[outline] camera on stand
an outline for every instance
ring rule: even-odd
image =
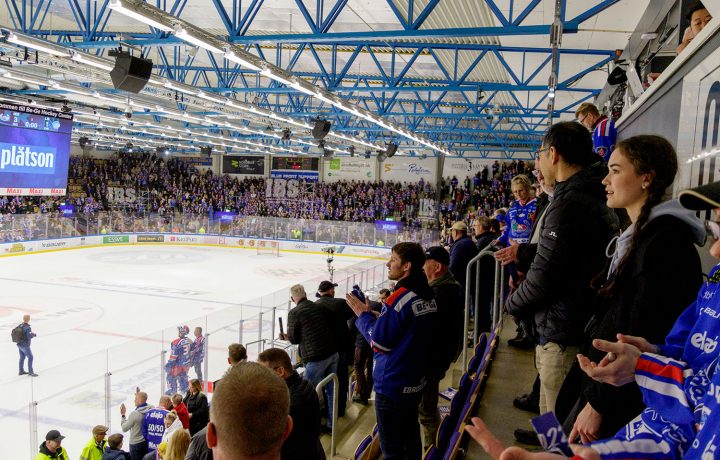
[[[336,251],[335,246],[327,246],[321,248],[321,251],[327,255],[327,259],[326,259],[328,271],[330,277],[330,281],[332,282],[335,269],[332,264],[334,260],[334,255]]]

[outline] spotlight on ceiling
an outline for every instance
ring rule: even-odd
[[[212,147],[210,146],[203,146],[199,148],[202,155],[210,157],[209,156],[211,155],[212,151]]]
[[[170,151],[170,148],[167,146],[160,146],[156,147],[156,153],[159,155],[169,155]]]
[[[331,122],[326,120],[316,119],[312,132],[313,138],[316,140],[321,140],[325,138],[329,132],[331,128]]]
[[[366,151],[364,155],[365,160],[366,159],[370,159],[372,154],[372,152],[370,151]]]
[[[64,105],[61,108],[61,112],[66,113],[72,112],[71,111],[70,107],[66,104],[62,104]]]
[[[398,146],[396,143],[386,143],[386,147],[385,154],[387,158],[390,158],[396,153]]]
[[[350,157],[354,157],[355,155],[355,148],[354,146],[350,146],[348,149],[348,151],[350,155]]]
[[[290,140],[292,133],[290,129],[288,128],[284,128],[282,131],[282,140]]]
[[[134,145],[131,143],[129,142],[125,144],[125,151],[129,153],[132,153],[134,149]]]
[[[323,158],[324,158],[328,159],[333,157],[335,152],[332,150],[327,148],[323,150]]]

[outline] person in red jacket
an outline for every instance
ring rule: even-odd
[[[190,419],[188,409],[186,405],[184,404],[182,394],[176,394],[172,396],[173,411],[175,410],[181,422],[184,429],[189,429]]]

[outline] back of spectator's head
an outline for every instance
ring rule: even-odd
[[[175,394],[173,395],[172,395],[171,399],[173,406],[176,406],[182,403],[183,401],[183,396],[180,394]]]
[[[117,450],[121,449],[123,441],[124,436],[120,433],[114,433],[107,438],[107,442],[108,446],[112,449]]]
[[[290,398],[287,386],[283,380],[271,371],[258,363],[245,362],[231,368],[216,386],[210,411],[210,422],[207,427],[207,444],[213,451],[213,455],[216,460],[239,460],[247,458],[279,458],[279,453],[283,443],[292,429],[292,420],[289,416]]]
[[[139,405],[147,403],[148,397],[147,393],[145,392],[140,391],[135,394],[136,405]]]
[[[245,347],[241,344],[237,343],[233,343],[228,346],[228,360],[229,364],[234,365],[247,360],[247,351]]]
[[[184,429],[178,429],[173,433],[168,441],[165,455],[162,459],[166,460],[184,460],[190,445],[191,437],[188,431]]]
[[[409,275],[414,276],[424,275],[422,269],[425,262],[425,256],[423,248],[420,244],[412,242],[403,242],[395,244],[392,248],[392,252],[396,254],[400,259],[402,263],[410,263]]]
[[[576,118],[584,117],[588,115],[592,115],[596,117],[600,117],[600,113],[597,107],[593,104],[589,102],[585,102],[579,105],[575,113]]]
[[[170,410],[172,403],[170,397],[166,395],[162,395],[160,399],[158,405],[158,406],[163,408],[167,410]]]
[[[286,374],[293,374],[293,366],[290,357],[287,352],[279,348],[271,348],[262,352],[258,357],[258,362],[272,370],[279,368],[282,368]]]
[[[571,166],[575,166],[586,167],[598,160],[598,156],[593,151],[593,145],[591,133],[582,125],[573,121],[568,122],[558,122],[551,126],[546,132],[543,138],[542,149],[550,149],[552,146],[565,163]],[[549,155],[549,152],[545,151],[539,155]]]
[[[300,284],[295,284],[290,288],[290,292],[291,296],[293,299],[300,300],[304,298],[307,298],[307,295],[304,286]]]

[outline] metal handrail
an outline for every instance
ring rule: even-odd
[[[492,257],[495,264],[495,277],[493,291],[493,305],[491,313],[492,325],[493,330],[499,322],[502,305],[502,297],[504,293],[504,269],[499,262],[494,259],[494,252],[489,250],[484,250],[468,262],[466,275],[465,294],[464,325],[462,333],[462,356],[463,370],[467,367],[468,362],[467,341],[467,332],[469,328],[471,301],[471,293],[473,268],[475,271],[475,320],[473,334],[473,349],[477,346],[478,332],[478,320],[480,312],[480,306],[479,301],[481,269],[480,263],[483,258]]]
[[[318,398],[323,399],[323,389],[328,383],[333,382],[333,398],[332,417],[331,440],[330,458],[332,459],[336,455],[335,434],[336,436],[337,416],[338,392],[339,382],[336,374],[332,373],[319,382],[316,386],[316,391],[318,395]]]

